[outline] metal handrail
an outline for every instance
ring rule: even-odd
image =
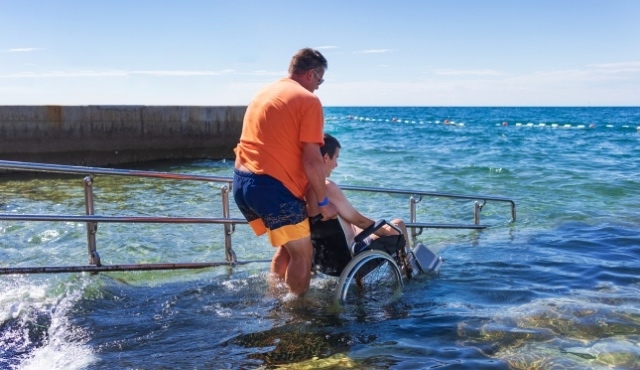
[[[228,224],[247,223],[246,219],[234,218],[215,218],[193,217],[163,217],[133,216],[108,216],[92,215],[82,216],[64,215],[60,216],[56,215],[30,214],[19,215],[13,214],[0,214],[0,220],[23,221],[75,222],[98,222],[117,223],[179,223],[202,224]]]
[[[0,214],[0,220],[17,221],[80,222],[86,223],[89,266],[35,267],[9,268],[0,268],[0,275],[7,274],[39,273],[121,271],[144,270],[189,269],[270,261],[266,260],[238,262],[232,247],[231,236],[235,230],[235,224],[248,224],[244,218],[230,218],[229,195],[233,181],[232,177],[208,176],[137,170],[114,169],[95,167],[63,165],[0,160],[0,169],[24,171],[84,175],[85,207],[86,215],[82,216],[65,215],[11,214]],[[99,223],[178,223],[201,224],[221,224],[224,228],[226,262],[142,264],[102,266],[96,244],[96,234]],[[221,187],[222,205],[222,217],[170,217],[110,216],[94,215],[93,192],[94,175],[126,176],[178,180],[216,182],[226,184]],[[479,213],[487,201],[507,202],[511,204],[511,223],[516,220],[515,202],[510,199],[499,197],[479,195],[470,196],[466,195],[398,189],[392,189],[345,185],[339,187],[344,190],[410,195],[410,220],[405,224],[411,231],[412,240],[421,234],[424,228],[455,229],[471,229],[480,230],[489,226],[479,224]],[[424,196],[457,199],[475,200],[474,207],[474,224],[421,223],[416,221],[416,205]]]
[[[511,218],[510,222],[515,222],[516,218],[516,206],[514,201],[508,198],[482,195],[467,195],[436,192],[421,191],[402,189],[397,189],[381,188],[358,186],[350,186],[340,186],[341,189],[345,190],[375,192],[382,193],[411,195],[410,200],[410,220],[405,224],[411,231],[411,239],[415,241],[417,236],[422,234],[424,228],[453,229],[484,229],[489,226],[480,224],[480,213],[482,209],[488,201],[505,202],[510,204],[511,208]],[[424,196],[468,200],[475,200],[474,205],[474,224],[447,224],[425,223],[418,223],[416,219],[416,205],[421,201]],[[482,200],[482,204],[478,203]]]
[[[185,174],[140,170],[113,169],[100,167],[49,164],[41,163],[0,160],[0,168],[2,169],[52,173],[84,175],[111,175],[156,178],[178,180],[187,180],[211,182],[216,182],[231,183],[233,179],[228,177]]]
[[[231,240],[233,225],[247,223],[245,219],[229,218],[228,191],[231,187],[232,179],[228,177],[179,174],[164,172],[133,170],[103,168],[99,167],[77,166],[0,160],[0,169],[23,171],[81,175],[85,176],[83,180],[85,199],[85,216],[62,215],[12,214],[0,214],[0,220],[62,222],[66,221],[86,223],[89,266],[35,267],[11,268],[0,268],[0,274],[43,273],[118,271],[146,270],[189,269],[267,261],[250,261],[238,262],[232,249]],[[128,223],[178,223],[201,224],[222,224],[225,231],[225,248],[226,262],[191,263],[119,265],[102,266],[96,243],[96,236],[98,224],[103,222]],[[169,180],[180,180],[225,183],[221,188],[223,213],[223,218],[160,217],[102,216],[94,214],[93,197],[94,175],[128,176],[133,177],[155,178]]]

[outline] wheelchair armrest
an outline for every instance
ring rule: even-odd
[[[362,231],[357,235],[356,235],[354,239],[355,243],[360,243],[383,226],[388,225],[398,232],[402,236],[402,231],[394,224],[390,223],[383,219],[380,219],[373,224]]]
[[[386,221],[383,219],[377,221],[373,224],[362,231],[357,235],[355,236],[354,241],[357,243],[361,243],[361,242],[372,234],[386,224]]]

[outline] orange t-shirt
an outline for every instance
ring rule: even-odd
[[[308,181],[304,171],[302,157],[302,143],[314,143],[323,144],[323,115],[322,106],[318,97],[304,88],[297,82],[289,78],[283,78],[265,87],[256,95],[249,105],[245,113],[240,141],[234,151],[241,163],[255,174],[267,174],[282,182],[294,195],[303,199]]]

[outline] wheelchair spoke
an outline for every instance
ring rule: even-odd
[[[386,253],[379,251],[368,251],[356,256],[345,269],[342,274],[338,286],[338,300],[343,304],[370,304],[383,305],[397,299],[402,289],[403,284],[400,271],[395,261]]]

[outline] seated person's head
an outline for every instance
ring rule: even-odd
[[[330,135],[325,133],[324,136],[324,145],[320,147],[322,157],[324,161],[325,167],[325,173],[326,177],[329,177],[333,169],[338,166],[337,161],[341,147],[340,144],[336,138]]]
[[[321,151],[321,155],[324,157],[325,154],[328,154],[330,158],[333,158],[336,153],[341,147],[341,146],[337,139],[329,134],[325,133],[324,136],[324,145],[320,147]]]

